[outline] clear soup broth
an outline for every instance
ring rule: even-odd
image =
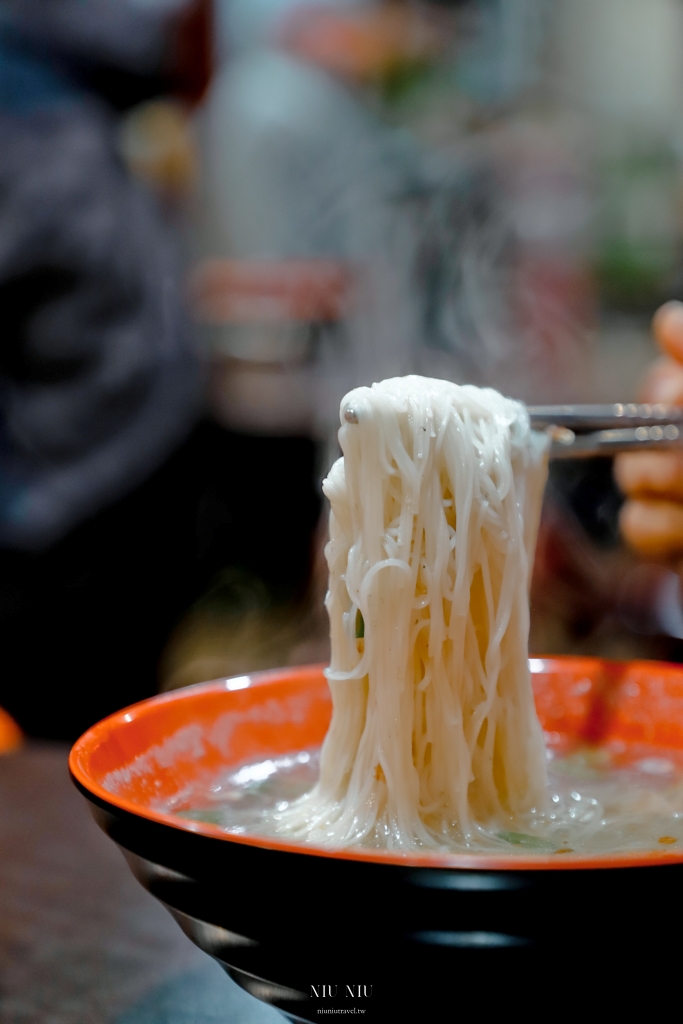
[[[444,827],[443,852],[570,854],[605,854],[640,850],[677,851],[683,844],[683,769],[680,751],[658,751],[625,766],[605,748],[583,747],[565,755],[548,751],[549,787],[546,807],[534,809],[525,819],[478,826],[467,836],[456,827]],[[229,834],[247,834],[271,837],[279,835],[279,819],[285,809],[315,786],[319,770],[319,749],[309,749],[246,764],[222,773],[156,808],[189,820],[214,824]],[[387,848],[387,838],[374,832],[361,843],[364,848]]]

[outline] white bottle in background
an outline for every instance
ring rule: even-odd
[[[269,432],[309,432],[326,437],[342,394],[357,383],[410,370],[415,336],[415,307],[409,296],[410,227],[402,218],[395,198],[412,187],[418,161],[404,135],[385,126],[373,115],[354,88],[322,68],[286,52],[276,45],[278,26],[300,1],[252,4],[238,0],[220,7],[225,57],[213,81],[200,128],[203,168],[201,247],[212,268],[215,291],[218,259],[224,263],[226,288],[233,291],[233,301],[224,303],[225,316],[214,315],[213,344],[220,355],[220,382],[213,398],[220,418],[229,425]],[[206,291],[200,268],[194,284],[200,296]],[[250,266],[255,271],[251,287],[245,284]],[[292,301],[292,288],[309,303]],[[345,8],[356,5],[338,0],[335,6]],[[265,280],[259,306],[255,298]],[[349,285],[340,296],[341,279]],[[250,293],[246,312],[244,288]]]

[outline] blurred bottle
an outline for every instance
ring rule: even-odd
[[[194,275],[197,295],[216,288],[217,258],[224,260],[223,280],[234,290],[237,275],[244,284],[250,274],[250,312],[225,309],[223,324],[213,323],[212,338],[220,390],[226,397],[220,413],[231,425],[256,430],[307,432],[326,439],[333,433],[339,399],[354,384],[410,370],[419,314],[410,289],[414,238],[400,206],[407,195],[425,188],[419,152],[408,136],[384,125],[370,109],[364,89],[395,43],[396,31],[375,20],[382,8],[340,0],[308,9],[298,2],[251,6],[235,0],[223,8],[230,56],[214,81],[202,124],[204,175],[202,249],[210,261]],[[300,297],[306,293],[309,310],[303,316]],[[261,281],[260,310],[254,301]]]

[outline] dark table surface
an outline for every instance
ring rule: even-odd
[[[0,756],[0,1022],[9,1024],[284,1024],[278,1012],[256,1001],[233,983],[217,964],[191,944],[165,910],[133,878],[118,848],[95,826],[83,797],[75,789],[67,773],[67,747],[57,744],[28,744],[16,753]]]

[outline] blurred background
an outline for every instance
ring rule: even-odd
[[[655,352],[649,321],[662,300],[683,297],[683,1],[668,0],[1,0],[0,15],[0,617],[4,657],[0,703],[31,736],[70,739],[111,711],[163,689],[242,671],[326,658],[324,535],[320,482],[335,455],[339,400],[350,387],[410,371],[491,386],[532,403],[631,401]],[[608,459],[552,466],[532,587],[532,651],[683,659],[683,622],[678,575],[667,565],[638,561],[618,540],[619,496]]]

